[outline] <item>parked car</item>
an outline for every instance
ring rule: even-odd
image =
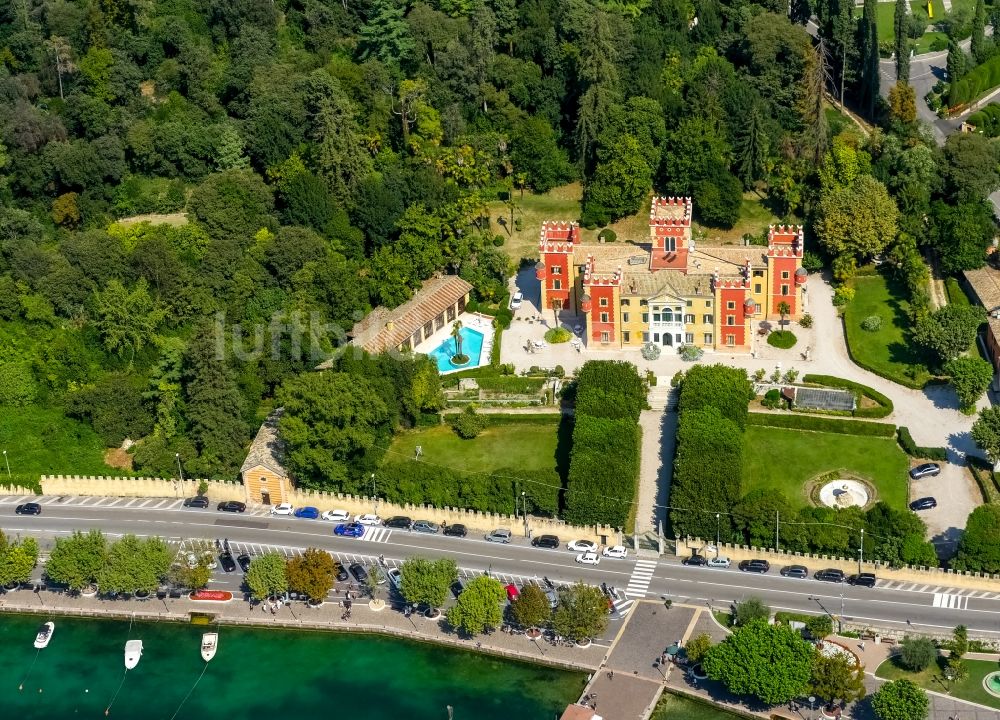
[[[349,566],[350,573],[358,583],[362,584],[366,583],[368,576],[367,571],[364,566],[359,563],[355,563]]]
[[[344,522],[350,520],[350,513],[345,510],[329,510],[322,513],[321,518],[325,520],[340,522]]]
[[[589,540],[575,540],[568,543],[568,549],[577,552],[597,552],[601,548],[599,544]]]
[[[876,576],[871,573],[859,573],[851,576],[848,582],[852,585],[874,588],[876,584]]]
[[[465,589],[464,583],[461,579],[457,579],[452,583],[450,588],[453,595],[457,599]]]
[[[412,525],[412,521],[409,517],[401,516],[394,516],[385,520],[382,524],[386,527],[398,529],[410,529]]]
[[[381,524],[381,518],[375,514],[363,514],[365,515],[360,515],[355,518],[355,522],[361,524],[361,525],[376,526]]]
[[[352,523],[344,523],[337,525],[334,529],[334,534],[338,536],[351,537],[363,537],[366,527],[356,522]]]
[[[731,560],[727,557],[723,556],[719,556],[717,557],[708,559],[707,564],[708,567],[719,568],[729,568],[731,564]]]
[[[937,500],[933,497],[922,497],[910,503],[910,509],[914,511],[929,510],[937,507]]]
[[[485,536],[485,540],[491,542],[497,542],[506,544],[510,543],[512,534],[510,530],[501,528],[502,529],[495,529]]]
[[[825,569],[817,572],[813,577],[817,580],[827,582],[842,583],[845,579],[845,574],[842,570],[830,568],[832,569]]]
[[[289,516],[293,514],[294,508],[291,503],[282,503],[271,507],[270,514],[282,516]]]
[[[804,579],[808,577],[808,568],[801,565],[790,565],[781,569],[780,574],[785,577]]]
[[[925,463],[912,468],[909,472],[910,478],[914,480],[920,479],[926,477],[930,477],[939,475],[941,471],[941,466],[937,463]]]
[[[402,581],[401,571],[397,568],[390,568],[386,574],[388,579],[397,592],[401,592],[401,579]]]
[[[534,547],[552,549],[556,549],[561,545],[558,537],[554,535],[549,535],[541,535],[532,539],[531,544]]]
[[[40,504],[33,502],[29,502],[17,506],[15,509],[15,513],[19,515],[41,515],[41,508]]]
[[[520,594],[518,588],[512,583],[505,586],[505,590],[507,595],[508,600],[512,602],[518,598]]]
[[[349,576],[347,572],[341,564],[337,562],[334,567],[334,570],[337,581],[343,582],[348,580]]]
[[[556,590],[552,589],[545,590],[545,594],[548,600],[550,609],[554,610],[558,606],[559,596]]]
[[[184,500],[183,505],[184,507],[199,508],[207,508],[209,505],[209,499],[204,496],[195,496]]]
[[[466,537],[467,533],[467,527],[463,524],[453,524],[444,526],[444,535],[454,537]]]
[[[437,524],[427,520],[416,520],[413,524],[411,529],[416,532],[435,534],[439,532],[440,526]]]
[[[240,513],[245,512],[246,507],[245,503],[237,501],[226,501],[218,503],[217,507],[217,511],[232,512],[238,512]]]
[[[293,514],[296,518],[311,519],[317,519],[319,516],[319,512],[317,508],[310,506],[306,506],[295,510]]]
[[[236,562],[230,553],[227,552],[220,554],[219,559],[223,569],[227,573],[235,571],[237,566]]]
[[[607,547],[601,552],[604,557],[619,559],[623,559],[627,557],[628,551],[625,546],[617,545],[615,546]]]
[[[753,559],[749,560],[746,560],[739,563],[739,570],[746,572],[766,573],[770,570],[770,565],[768,561],[761,559]]]
[[[595,552],[584,552],[576,555],[576,562],[581,564],[598,565],[600,561],[600,556]]]
[[[252,561],[251,555],[247,554],[242,554],[237,557],[237,562],[244,573],[248,572]]]
[[[698,555],[692,555],[687,557],[682,561],[684,565],[693,566],[704,566],[707,564],[707,560],[704,556]]]
[[[510,310],[516,310],[520,308],[522,304],[523,300],[523,293],[517,290],[511,298],[510,303]]]

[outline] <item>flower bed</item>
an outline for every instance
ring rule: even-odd
[[[228,591],[208,590],[199,590],[189,594],[189,599],[193,601],[226,602],[233,600],[233,593]]]

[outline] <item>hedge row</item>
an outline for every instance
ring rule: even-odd
[[[893,424],[871,422],[865,421],[801,415],[791,415],[764,413],[749,413],[746,424],[754,426],[773,427],[824,432],[851,435],[892,438],[896,435],[896,428]]]
[[[996,103],[991,103],[980,110],[968,116],[967,122],[975,127],[987,137],[991,138],[1000,135],[1000,106]]]
[[[876,408],[864,408],[858,407],[853,413],[854,417],[884,418],[893,412],[894,407],[890,398],[868,386],[845,379],[826,375],[807,374],[802,378],[803,382],[829,387],[848,389],[854,391],[859,400],[858,405],[860,405],[860,397],[866,397],[878,404]]]
[[[946,448],[941,447],[925,447],[917,446],[912,437],[907,427],[901,425],[898,429],[897,438],[900,445],[904,451],[910,456],[916,458],[938,461],[947,461],[947,456]]]
[[[493,392],[512,394],[532,394],[540,392],[547,382],[546,378],[532,378],[513,375],[507,376],[488,376],[476,379],[480,389]]]
[[[1000,56],[994,56],[984,63],[978,66],[957,81],[951,83],[948,101],[949,107],[953,108],[968,104],[996,86],[1000,85]]]
[[[982,495],[984,503],[993,503],[1000,502],[1000,492],[997,485],[996,478],[991,466],[985,461],[979,457],[971,455],[967,457],[968,465],[974,477]]]
[[[497,426],[522,425],[556,425],[561,421],[562,415],[557,413],[488,413],[482,412],[478,414],[488,425]],[[453,425],[462,413],[448,413],[443,416],[446,424]]]

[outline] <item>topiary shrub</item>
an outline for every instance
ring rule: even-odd
[[[455,421],[453,427],[457,435],[464,439],[472,439],[476,437],[485,429],[487,422],[485,418],[477,414],[474,408],[471,405],[466,407],[459,417]]]
[[[499,234],[494,236],[492,242],[495,247],[502,247],[505,242],[505,238]]]
[[[617,235],[615,231],[609,228],[605,228],[600,231],[598,235],[598,239],[603,242],[611,243],[616,241]]]
[[[649,362],[657,359],[661,356],[661,349],[659,345],[647,342],[642,346],[641,351],[642,357]]]
[[[682,359],[686,361],[695,361],[701,359],[704,353],[702,349],[694,345],[684,345],[679,348],[679,353]]]
[[[862,329],[868,332],[876,332],[882,327],[882,318],[877,315],[866,316],[861,322],[860,325]]]
[[[796,336],[791,331],[785,330],[779,330],[769,334],[767,338],[768,344],[780,349],[787,349],[792,347],[796,344],[797,340]]]
[[[833,300],[833,304],[838,307],[848,304],[854,297],[855,293],[854,289],[845,285],[841,285],[835,289]]]
[[[781,395],[779,389],[770,389],[764,396],[761,403],[764,407],[771,409],[778,409],[781,405]]]
[[[572,333],[564,328],[561,327],[557,328],[551,328],[545,333],[544,338],[549,343],[555,344],[568,342],[572,337]]]
[[[812,327],[814,320],[811,314],[806,313],[800,318],[799,323],[800,326],[807,329]]]

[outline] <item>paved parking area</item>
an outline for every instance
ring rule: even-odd
[[[927,525],[927,536],[935,545],[940,557],[951,557],[954,553],[969,514],[979,504],[980,492],[964,458],[949,452],[950,463],[941,463],[942,471],[938,476],[923,478],[909,483],[909,500],[930,496],[938,499],[938,506],[934,509],[917,512]]]

